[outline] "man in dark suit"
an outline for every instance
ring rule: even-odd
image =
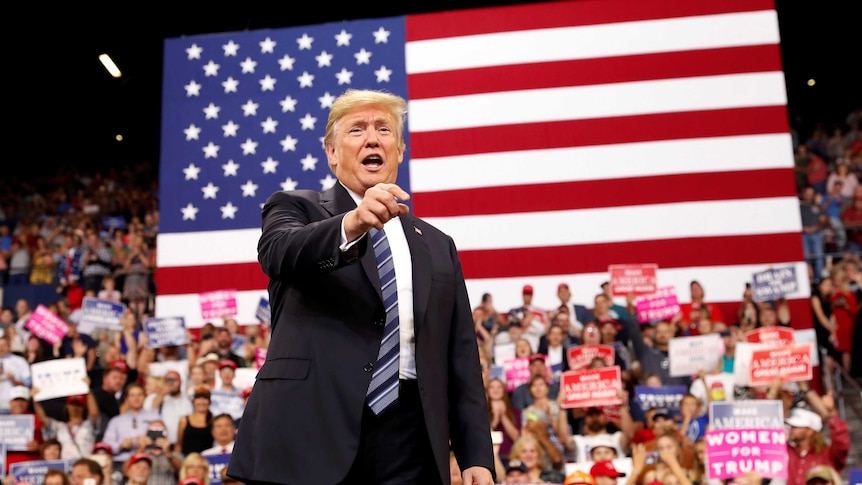
[[[449,451],[453,450],[466,485],[491,485],[494,466],[489,421],[474,326],[460,262],[452,238],[412,215],[402,202],[410,196],[394,183],[405,149],[403,134],[406,102],[399,97],[376,91],[349,90],[335,101],[330,112],[324,143],[329,164],[339,183],[321,193],[306,191],[273,193],[263,208],[262,234],[258,245],[259,261],[270,282],[268,287],[272,312],[272,335],[265,364],[261,367],[246,406],[227,474],[245,483],[322,484],[450,484]]]

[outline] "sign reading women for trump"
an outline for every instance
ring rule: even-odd
[[[235,289],[226,289],[222,290],[199,293],[199,299],[202,319],[207,320],[237,315],[237,302]]]
[[[710,479],[721,479],[732,478],[748,472],[757,472],[761,477],[783,479],[787,478],[787,446],[782,402],[778,400],[748,400],[750,401],[710,402],[710,427],[705,436],[706,445],[707,471]]]
[[[567,352],[567,356],[569,360],[569,366],[571,370],[580,370],[586,368],[596,357],[600,358],[609,366],[614,364],[615,360],[615,349],[612,345],[596,344],[586,344],[569,348]]]
[[[639,322],[643,323],[670,318],[680,312],[680,307],[674,286],[665,286],[658,289],[655,293],[638,298],[635,303]]]
[[[40,391],[34,396],[34,401],[41,401],[58,397],[87,394],[90,390],[86,379],[87,375],[84,358],[74,358],[70,359],[55,359],[31,364],[31,375],[33,387]]]
[[[144,321],[143,325],[147,338],[147,347],[152,348],[159,348],[169,346],[180,346],[188,343],[188,336],[183,317],[165,317],[163,318],[149,318]]]
[[[49,310],[43,304],[38,305],[25,325],[28,330],[40,338],[53,345],[61,341],[67,333],[69,325],[64,320],[53,313]]]
[[[608,367],[578,371],[568,371],[561,374],[561,386],[560,391],[564,396],[561,408],[583,408],[595,406],[616,405],[623,404],[617,393],[622,387],[620,370],[619,366]]]
[[[631,294],[636,296],[655,293],[657,289],[657,274],[658,266],[655,264],[630,264],[626,265],[609,265],[609,282],[613,296],[626,296]]]
[[[784,381],[806,381],[811,380],[813,374],[811,360],[811,343],[797,344],[786,347],[779,347],[753,350],[751,359],[749,381],[751,386],[764,385],[770,385],[778,376]]]
[[[503,362],[503,366],[505,374],[505,380],[507,384],[507,389],[510,393],[518,386],[529,381],[530,377],[530,363],[529,358],[525,357],[516,358],[505,359]]]
[[[697,374],[700,370],[711,372],[717,368],[720,360],[720,356],[724,354],[724,346],[721,335],[716,334],[708,334],[696,336],[671,338],[668,345],[668,352],[670,364],[669,376],[689,376]]]

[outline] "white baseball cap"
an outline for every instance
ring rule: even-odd
[[[30,389],[24,386],[18,385],[20,386],[14,386],[9,392],[9,400],[11,401],[16,399],[20,399],[29,400],[30,398]]]
[[[823,426],[821,417],[817,414],[809,410],[801,408],[793,408],[789,417],[786,421],[787,424],[793,427],[810,428],[817,432],[821,431]]]

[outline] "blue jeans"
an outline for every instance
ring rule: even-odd
[[[824,240],[822,231],[818,231],[814,233],[802,233],[804,256],[807,263],[814,269],[814,282],[816,283],[821,280],[825,265],[824,254]]]

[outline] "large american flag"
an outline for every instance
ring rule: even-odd
[[[461,255],[472,303],[489,291],[501,310],[521,304],[521,286],[533,285],[536,306],[555,308],[557,284],[568,282],[576,301],[590,305],[611,264],[657,263],[660,286],[675,286],[682,301],[689,299],[689,282],[695,278],[704,285],[708,302],[738,302],[752,274],[772,267],[795,267],[800,290],[790,296],[795,322],[807,321],[808,278],[802,252],[777,16],[772,0],[661,1],[585,0],[454,11],[286,28],[172,38],[165,41],[160,189],[161,229],[158,241],[156,314],[160,316],[184,316],[189,327],[201,326],[199,292],[236,288],[241,323],[251,323],[266,286],[256,255],[261,203],[275,190],[324,189],[334,184],[321,143],[330,102],[347,88],[381,88],[409,99],[407,154],[398,182],[412,193],[412,211],[453,236]]]

